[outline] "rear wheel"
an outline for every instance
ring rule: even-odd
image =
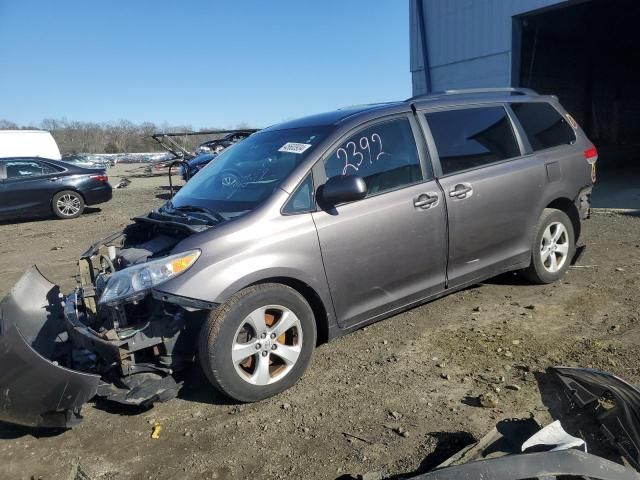
[[[215,388],[234,399],[245,402],[259,401],[282,392],[295,384],[307,368],[316,342],[316,329],[313,313],[309,305],[299,293],[291,288],[280,284],[262,284],[242,290],[212,312],[202,328],[199,344],[199,356],[201,365],[206,375]]]
[[[85,206],[84,200],[80,194],[74,191],[61,191],[55,195],[52,200],[52,209],[54,214],[58,217],[64,219],[76,218],[83,213]]]
[[[569,267],[575,252],[575,238],[573,224],[567,215],[563,211],[552,209],[545,209],[539,220],[532,249],[532,257],[530,266],[521,272],[525,278],[536,283],[546,284],[555,282],[565,274]]]

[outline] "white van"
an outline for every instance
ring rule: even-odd
[[[50,132],[41,130],[0,130],[0,158],[21,157],[37,157],[46,158],[54,160],[61,160],[61,155],[59,149],[55,140]]]

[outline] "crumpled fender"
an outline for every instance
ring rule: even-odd
[[[69,428],[81,420],[80,407],[95,395],[100,381],[99,376],[68,369],[51,360],[68,339],[63,320],[63,311],[59,288],[42,276],[35,265],[24,274],[12,289],[9,295],[0,302],[0,421],[35,427],[54,427]]]

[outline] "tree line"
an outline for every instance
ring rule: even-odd
[[[194,130],[190,125],[180,125],[172,126],[167,123],[159,125],[151,122],[145,122],[138,124],[125,120],[105,123],[70,121],[66,119],[45,119],[36,126],[20,126],[13,122],[0,119],[0,129],[40,129],[50,131],[57,143],[62,154],[87,153],[125,153],[163,151],[162,147],[150,137],[153,133],[164,132],[189,132]],[[188,149],[192,149],[203,140],[199,135],[195,137],[184,137],[180,143],[184,144]],[[220,130],[220,128],[202,128],[197,131],[207,131]],[[236,128],[250,128],[245,124],[240,124]]]

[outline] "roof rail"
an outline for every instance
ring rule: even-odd
[[[459,89],[446,90],[444,93],[448,95],[465,94],[488,93],[511,93],[521,95],[539,95],[533,90],[528,88],[512,87],[500,87],[496,88],[481,88]]]
[[[399,103],[394,101],[390,101],[388,102],[376,102],[370,103],[356,104],[343,106],[339,108],[337,108],[338,111],[354,109],[359,108],[373,107],[389,105],[395,103]]]
[[[523,95],[538,96],[537,92],[529,88],[509,87],[495,87],[493,88],[479,88],[457,89],[452,89],[441,92],[435,92],[427,94],[419,95],[410,98],[409,100],[414,100],[427,97],[436,97],[446,95],[482,94],[501,93],[509,93],[513,95]]]

